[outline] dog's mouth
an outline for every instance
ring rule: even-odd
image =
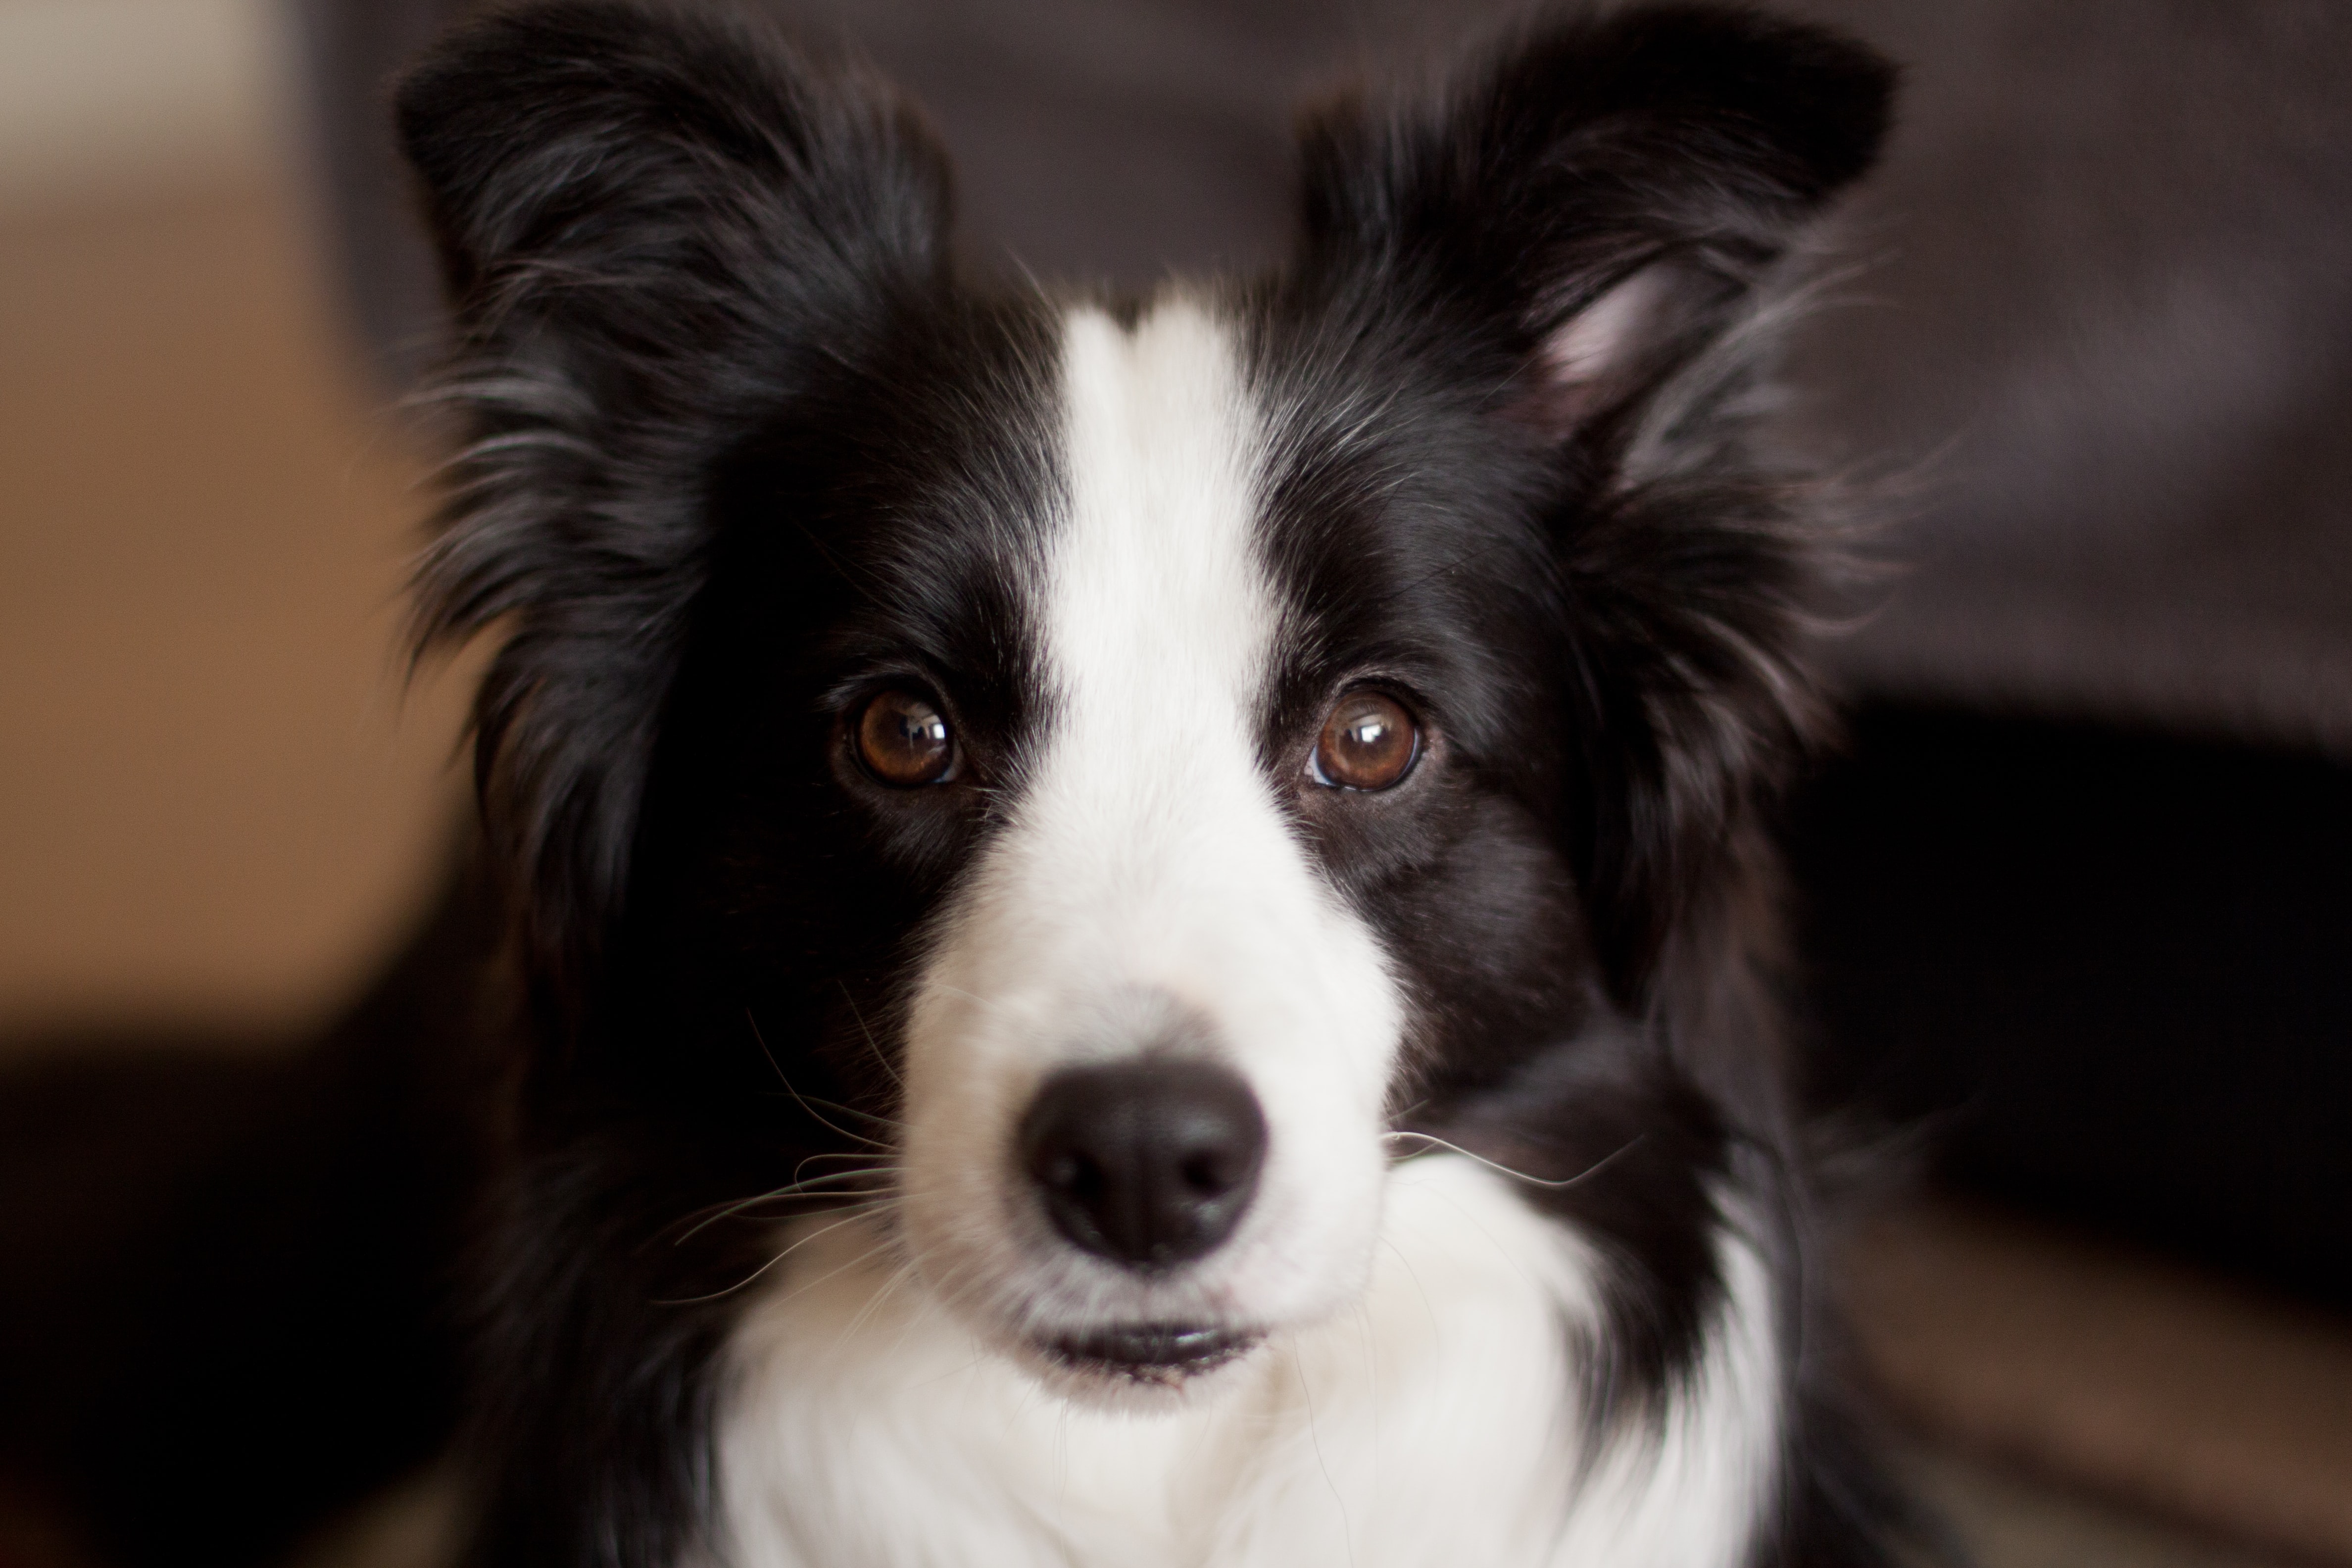
[[[1244,1355],[1264,1339],[1261,1332],[1225,1327],[1180,1323],[1114,1324],[1046,1341],[1043,1348],[1057,1363],[1069,1370],[1136,1383],[1170,1386]]]

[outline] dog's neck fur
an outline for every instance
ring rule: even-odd
[[[1601,1563],[1622,1568],[1740,1562],[1771,1486],[1780,1438],[1780,1376],[1769,1276],[1748,1240],[1727,1227],[1716,1239],[1725,1286],[1700,1361],[1660,1405],[1589,1426],[1561,1393],[1607,1374],[1600,1351],[1606,1262],[1570,1231],[1538,1217],[1510,1192],[1514,1181],[1455,1154],[1407,1161],[1391,1175],[1380,1249],[1360,1306],[1312,1331],[1279,1337],[1160,1409],[1108,1410],[1066,1405],[971,1337],[926,1295],[887,1237],[861,1217],[803,1220],[738,1333],[720,1439],[722,1561],[738,1568],[861,1568],[865,1565],[986,1563],[1000,1568],[1097,1563],[1139,1568],[1363,1568],[1452,1561],[1505,1568]]]

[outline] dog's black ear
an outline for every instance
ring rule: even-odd
[[[688,607],[700,585],[712,468],[754,422],[777,416],[828,362],[853,356],[904,299],[944,285],[948,197],[944,160],[914,115],[886,88],[846,68],[816,66],[740,17],[605,0],[564,0],[505,11],[451,35],[398,88],[397,121],[443,258],[457,335],[437,396],[455,410],[464,438],[438,539],[418,574],[416,628],[420,650],[501,624],[506,637],[482,683],[475,710],[477,774],[492,837],[513,876],[536,956],[560,969],[591,951],[617,909],[646,771]]]
[[[1778,263],[1830,197],[1866,171],[1888,124],[1893,73],[1877,57],[1832,35],[1740,11],[1693,5],[1582,17],[1527,30],[1446,90],[1416,101],[1344,100],[1305,127],[1305,276],[1363,320],[1360,326],[1480,387],[1479,405],[1557,454],[1559,481],[1549,518],[1567,635],[1565,699],[1573,708],[1580,754],[1562,820],[1600,951],[1620,1000],[1638,1002],[1695,889],[1710,884],[1743,816],[1814,721],[1802,637],[1816,531],[1801,493],[1764,468],[1746,437]]]

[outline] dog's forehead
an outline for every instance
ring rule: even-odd
[[[1318,316],[1290,316],[1245,292],[1175,289],[1119,308],[1081,300],[1013,318],[994,348],[939,358],[924,370],[919,404],[883,412],[921,451],[900,498],[871,518],[867,567],[885,584],[889,626],[954,679],[1035,659],[1056,639],[1078,661],[1120,654],[1227,684],[1228,696],[1267,698],[1269,682],[1311,686],[1367,661],[1394,672],[1472,662],[1485,626],[1540,577],[1519,486],[1527,468],[1518,448],[1441,375],[1401,357],[1333,346]]]
[[[1263,642],[1271,616],[1263,545],[1262,425],[1239,321],[1204,299],[1175,293],[1125,306],[1082,300],[1007,310],[958,338],[917,331],[912,351],[868,382],[831,448],[815,454],[830,479],[831,546],[851,662],[901,653],[953,688],[1003,679],[1066,690],[1083,672],[1142,661],[1170,678]]]
[[[1053,536],[1042,619],[1062,690],[1074,701],[1119,674],[1128,700],[1168,702],[1171,721],[1184,708],[1243,708],[1255,700],[1278,609],[1259,555],[1261,424],[1231,324],[1196,300],[1168,298],[1125,325],[1101,310],[1076,308],[1064,320],[1061,359],[1062,516]]]

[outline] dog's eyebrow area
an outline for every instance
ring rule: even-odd
[[[1380,1120],[1403,1009],[1379,941],[1337,896],[1290,827],[1255,740],[1279,603],[1259,559],[1261,443],[1232,327],[1202,302],[1173,293],[1125,326],[1097,308],[1074,308],[1061,324],[1059,492],[1034,613],[1045,714],[1034,768],[940,921],[908,1015],[907,1221],[917,1256],[999,1342],[1120,1373],[1223,1353],[1268,1330],[1328,1311],[1359,1288],[1377,1224],[1382,1170]]]

